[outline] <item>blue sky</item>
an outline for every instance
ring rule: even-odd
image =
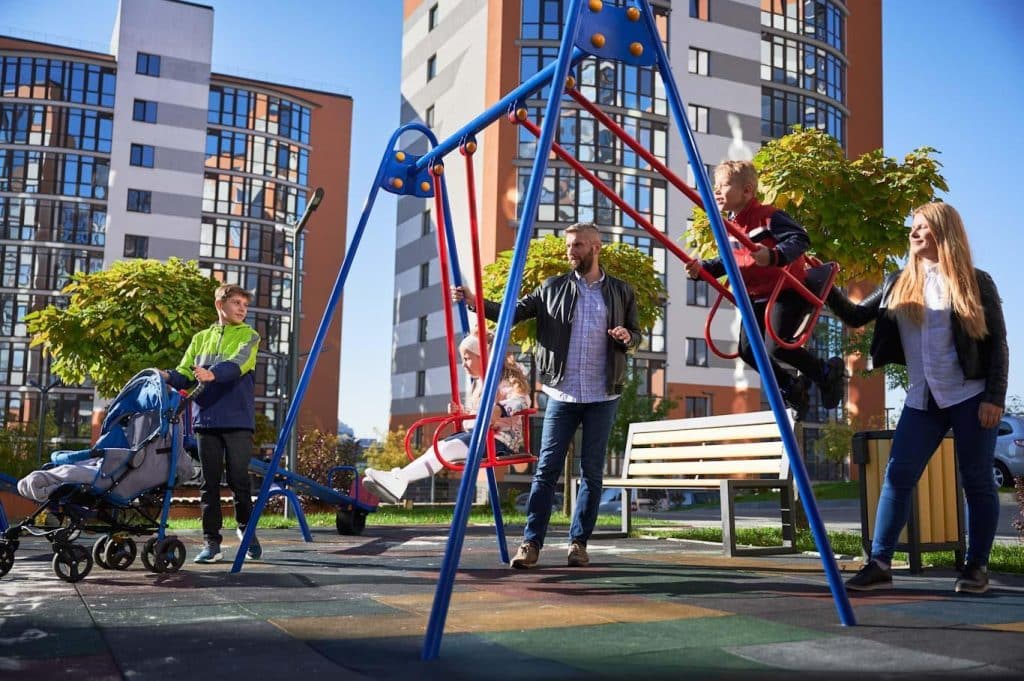
[[[1024,280],[1015,242],[1018,218],[1009,203],[1019,190],[1024,141],[1019,112],[1024,111],[1024,91],[1019,84],[1024,68],[1024,50],[1016,40],[1024,31],[1024,4],[1015,0],[978,0],[969,4],[951,0],[883,0],[884,142],[886,154],[899,158],[920,145],[936,147],[951,191],[942,197],[961,211],[969,231],[976,265],[991,272],[1003,295],[1011,351],[1010,394],[1024,397],[1024,365],[1013,356],[1024,340],[1024,307],[1011,299]],[[398,126],[402,4],[400,0],[318,0],[298,4],[264,0],[211,0],[215,9],[213,67],[216,71],[348,94],[355,99],[349,209],[349,234],[355,227],[387,139]],[[395,205],[391,194],[380,193],[349,278],[343,313],[341,418],[362,437],[386,430],[389,404]],[[0,33],[106,52],[118,4],[115,0],[0,0]],[[317,274],[318,280],[333,281],[335,272]],[[901,401],[900,394],[890,394],[890,406]],[[466,120],[480,112],[467,112]]]

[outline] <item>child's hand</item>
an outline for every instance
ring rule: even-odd
[[[449,402],[447,408],[447,414],[456,414],[461,413],[462,409],[459,405],[453,402]]]
[[[215,375],[211,370],[198,366],[193,367],[193,373],[197,382],[204,383],[213,382],[215,379]]]
[[[685,268],[688,276],[692,279],[698,279],[700,271],[702,270],[703,266],[701,259],[697,258],[689,262],[685,263]]]
[[[752,255],[756,264],[760,266],[766,266],[771,264],[771,250],[767,247],[763,245],[758,245],[753,252],[752,250]]]

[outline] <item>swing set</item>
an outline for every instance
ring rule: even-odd
[[[277,470],[378,192],[434,199],[438,226],[438,252],[441,263],[443,296],[451,285],[462,286],[444,174],[444,158],[458,148],[467,161],[470,241],[474,252],[474,281],[478,295],[482,295],[472,162],[476,134],[502,117],[524,127],[537,138],[536,151],[522,206],[519,226],[492,347],[481,338],[481,358],[486,369],[480,405],[464,465],[441,461],[446,467],[464,470],[421,656],[428,661],[438,656],[469,515],[477,470],[486,469],[502,561],[508,563],[493,468],[516,460],[494,457],[490,424],[503,362],[486,359],[505,355],[549,157],[552,153],[569,165],[681,261],[688,263],[692,258],[554,141],[564,94],[576,102],[698,206],[715,207],[715,201],[648,0],[627,0],[628,6],[606,4],[599,0],[569,0],[558,53],[553,61],[442,142],[422,123],[409,123],[396,130],[390,138],[326,308],[268,466],[270,472]],[[619,61],[631,66],[656,68],[662,79],[669,108],[695,174],[696,192],[576,89],[569,72],[587,57]],[[711,318],[724,298],[737,306],[761,377],[762,388],[775,415],[792,472],[842,625],[856,624],[771,365],[752,306],[730,246],[730,237],[751,250],[756,246],[736,224],[727,224],[714,208],[707,213],[731,290],[703,269],[699,276],[720,294],[704,328],[709,343]],[[808,271],[783,270],[768,306],[774,305],[783,288],[796,291],[808,303],[808,315],[794,338],[783,338],[766,323],[771,339],[785,347],[797,347],[808,341],[825,296],[837,273],[836,265],[815,263]],[[264,481],[231,571],[239,572],[270,491],[271,473]],[[444,303],[453,402],[459,404],[451,305]],[[529,120],[524,101],[547,87],[551,88],[540,126]],[[401,135],[411,132],[422,134],[430,149],[420,157],[396,148]],[[425,422],[458,426],[465,414]],[[463,333],[470,332],[465,303],[458,306]],[[483,303],[477,305],[478,328],[484,329]],[[523,454],[523,462],[534,460]]]

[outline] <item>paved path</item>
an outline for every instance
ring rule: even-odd
[[[555,529],[537,570],[514,571],[498,564],[492,528],[471,528],[467,537],[439,660],[420,662],[419,655],[448,531],[447,527],[370,528],[363,537],[341,537],[327,530],[315,531],[315,543],[304,544],[296,530],[261,532],[266,558],[231,576],[228,563],[206,566],[187,565],[176,575],[152,575],[137,564],[122,572],[96,570],[75,586],[57,580],[50,569],[48,544],[34,539],[22,541],[11,573],[0,580],[0,680],[80,679],[92,681],[253,681],[341,679],[670,679],[917,678],[935,677],[1024,678],[1024,576],[995,574],[992,592],[975,598],[952,593],[953,573],[936,569],[916,577],[897,570],[896,590],[851,598],[858,627],[841,626],[818,559],[807,555],[728,559],[708,544],[642,539],[591,541],[592,568],[565,568],[565,532]],[[198,533],[180,533],[192,558],[200,546]],[[841,561],[842,570],[855,569],[853,562]]]

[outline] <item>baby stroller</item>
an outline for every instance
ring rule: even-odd
[[[157,369],[145,369],[130,379],[108,408],[99,439],[89,450],[56,452],[51,455],[52,463],[18,481],[19,494],[42,502],[38,509],[23,521],[7,528],[0,536],[0,578],[11,569],[21,536],[41,536],[50,541],[53,549],[52,569],[61,580],[74,583],[86,577],[95,563],[106,569],[125,570],[133,563],[138,552],[133,536],[148,536],[141,550],[142,563],[153,573],[177,572],[186,560],[185,546],[177,537],[165,535],[172,490],[176,480],[192,477],[192,460],[183,450],[182,413],[190,396],[180,394],[166,385]],[[76,541],[83,532],[100,534],[90,550]]]

